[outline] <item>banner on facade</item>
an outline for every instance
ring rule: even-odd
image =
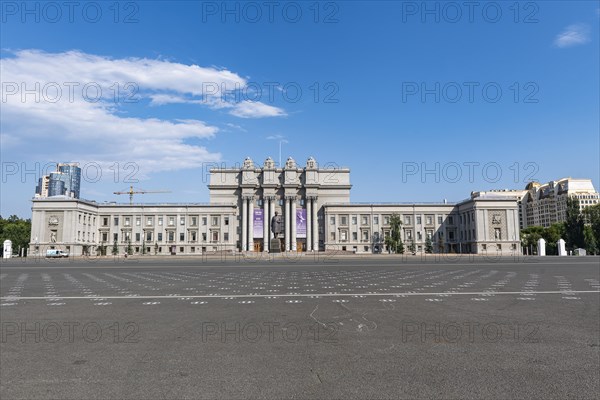
[[[253,237],[256,238],[263,238],[263,228],[264,218],[263,209],[254,209],[253,222]]]
[[[296,237],[299,238],[306,238],[307,228],[307,216],[306,209],[297,209],[296,212]]]

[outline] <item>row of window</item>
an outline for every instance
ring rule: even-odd
[[[221,216],[188,216],[188,226],[198,226],[198,222],[200,221],[202,226],[207,226],[210,217],[211,226],[219,226],[220,222]],[[145,216],[145,226],[154,226],[154,222],[156,218],[157,226],[163,226],[165,221],[164,216]],[[131,215],[123,217],[123,227],[132,226],[134,219]],[[176,226],[177,216],[167,216],[166,219],[167,226]],[[110,217],[106,216],[102,216],[102,226],[109,226]],[[178,221],[179,225],[184,226],[186,225],[186,216],[179,216]],[[120,217],[113,217],[113,226],[119,226],[120,222]],[[142,217],[135,217],[135,226],[141,226],[142,222]],[[229,225],[229,216],[224,216],[223,221],[224,225]]]
[[[93,218],[91,215],[85,213],[83,214],[80,213],[78,216],[78,222],[79,224],[88,225],[95,225],[96,223],[96,219],[95,215]]]
[[[220,242],[220,232],[216,230],[210,232],[211,242]],[[198,232],[194,231],[190,231],[188,234],[188,239],[190,242],[194,242],[198,241]],[[174,231],[166,231],[166,240],[169,242],[174,242],[176,236]],[[152,231],[145,232],[144,239],[146,242],[150,242],[154,241],[154,236]],[[132,240],[131,232],[124,231],[122,235],[123,242],[127,242]],[[159,231],[156,235],[156,242],[163,242],[163,233]],[[104,242],[108,242],[109,237],[107,232],[103,232],[101,239]],[[223,242],[229,242],[229,232],[223,232]],[[183,242],[187,239],[185,233],[179,233],[179,242]],[[207,232],[202,232],[200,237],[203,243],[207,241]],[[142,238],[141,233],[135,233],[135,242],[140,242]],[[112,241],[118,242],[119,238],[119,233],[113,233]]]
[[[350,215],[339,215],[339,226],[348,226],[348,221],[350,217],[351,225],[357,225],[358,221],[358,216],[356,215],[348,216]],[[370,225],[370,215],[361,215],[360,218],[362,227]],[[407,225],[411,225],[413,215],[403,215],[402,220],[403,224]],[[435,217],[434,215],[425,215],[425,225],[433,225]],[[383,225],[389,225],[390,221],[391,215],[383,215]],[[415,217],[416,225],[422,225],[423,217],[419,215]],[[336,215],[329,216],[330,225],[336,225]],[[438,226],[439,225],[443,224],[444,216],[438,214],[437,219]],[[373,218],[373,225],[379,225],[379,216],[375,215]],[[453,225],[454,221],[453,216],[448,216],[447,221],[449,225]]]

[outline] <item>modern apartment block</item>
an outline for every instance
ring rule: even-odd
[[[282,217],[283,234],[278,238],[281,250],[291,252],[340,251],[363,253],[386,252],[384,238],[391,233],[390,218],[394,213],[401,216],[402,239],[407,249],[414,244],[414,252],[424,252],[429,237],[435,252],[486,254],[520,254],[519,211],[517,200],[509,197],[481,193],[459,203],[391,203],[350,203],[350,170],[346,168],[320,168],[314,158],[309,158],[303,168],[290,157],[281,169],[269,158],[259,167],[248,157],[240,168],[216,168],[210,171],[210,202],[206,204],[132,204],[100,203],[61,196],[33,199],[30,255],[43,254],[47,248],[60,248],[75,255],[96,254],[100,246],[106,246],[109,254],[114,245],[122,255],[130,245],[134,253],[195,255],[218,251],[245,252],[269,252],[273,234],[270,221],[276,214]]]
[[[558,222],[564,222],[566,218],[566,208],[567,198],[571,197],[579,199],[580,209],[600,203],[600,195],[595,189],[590,179],[576,179],[568,177],[543,184],[536,182],[529,183],[524,190],[493,190],[485,192],[473,192],[471,196],[492,195],[516,200],[519,205],[519,224],[521,229],[531,226],[538,226],[547,227]]]

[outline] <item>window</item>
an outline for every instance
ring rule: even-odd
[[[191,241],[195,242],[197,239],[197,235],[196,231],[192,231],[191,234]]]
[[[229,234],[230,233],[226,232],[224,234],[224,241],[227,242],[229,241]]]
[[[207,238],[207,234],[206,233],[202,233],[202,241],[205,242],[206,242]]]
[[[352,216],[352,225],[357,225],[357,216]]]
[[[136,220],[136,226],[140,226],[141,224],[141,218],[137,217]]]
[[[362,240],[366,242],[367,241],[369,240],[369,232],[365,230],[366,231],[362,231]]]
[[[140,237],[141,237],[140,233],[136,233],[135,236],[135,241],[138,242],[140,241]]]
[[[183,253],[184,251],[184,247],[180,247],[179,249],[180,253]]]
[[[367,215],[363,215],[362,217],[361,215],[361,224],[364,225],[368,225],[369,223],[369,217]]]
[[[427,230],[426,232],[426,236],[428,239],[432,239],[433,235],[433,230]]]
[[[174,241],[174,233],[175,232],[172,231],[168,232],[168,241],[170,241],[170,242]]]
[[[119,219],[118,217],[114,217],[114,221],[112,222],[114,222],[114,226],[118,226],[119,224]]]
[[[348,221],[347,220],[347,216],[341,216],[340,219],[340,225],[346,226]]]
[[[149,226],[151,226],[153,223],[153,218],[151,217],[147,217],[146,225]]]
[[[411,216],[404,216],[404,223],[408,225],[412,224],[411,223]]]
[[[103,226],[108,226],[108,219],[109,221],[108,217],[103,217]]]
[[[78,241],[81,240],[81,231],[78,231],[77,234],[77,239]]]
[[[357,232],[353,232],[352,235],[352,239],[353,241],[357,241],[358,240],[357,236]]]
[[[152,242],[152,232],[146,232],[146,241],[150,242],[151,240]]]
[[[181,226],[185,225],[185,217],[181,216],[183,217],[180,217],[180,225],[183,225]]]
[[[219,226],[219,217],[217,216],[212,216],[211,221],[212,226]]]
[[[114,242],[118,241],[118,235],[119,234],[115,233],[113,235],[113,241],[116,241]]]
[[[172,216],[167,217],[169,218],[168,223],[169,226],[174,226],[175,224],[175,218],[176,217]]]
[[[331,232],[330,235],[330,239],[331,241],[335,241],[335,232]]]
[[[179,236],[179,241],[184,241],[185,239],[185,235],[184,233],[180,233]]]
[[[227,225],[225,226],[229,225],[229,217],[225,216],[227,217],[224,217],[224,225]]]
[[[335,216],[330,216],[330,225],[335,225]]]
[[[382,217],[384,218],[384,225],[389,225],[390,223],[390,216],[386,216]]]
[[[161,226],[163,225],[163,219],[162,217],[158,217],[158,225]]]
[[[417,232],[417,240],[422,240],[422,232],[418,231],[420,232]]]
[[[205,226],[207,225],[207,217],[202,217],[202,225]]]
[[[78,217],[78,221],[81,225],[81,223],[82,217],[81,219],[81,214],[79,214]]]
[[[443,222],[443,218],[442,216],[438,216],[438,224],[442,224]]]
[[[406,238],[408,240],[412,240],[413,236],[412,235],[412,231],[411,229],[407,229],[405,232]]]
[[[219,240],[219,232],[217,231],[212,231],[212,241],[214,242],[218,242]]]
[[[449,216],[448,219],[448,224],[453,225],[454,223],[454,221],[453,216]]]
[[[374,216],[373,219],[373,223],[376,225],[380,224],[379,223],[379,216]]]
[[[426,217],[426,224],[428,225],[432,225],[433,223],[433,216],[429,215],[427,216]]]
[[[105,242],[108,240],[108,233],[104,232],[102,234],[102,241]]]
[[[417,225],[421,225],[422,223],[422,221],[421,216],[416,216],[416,223]]]
[[[340,240],[343,242],[347,241],[347,236],[348,232],[345,230],[341,230],[340,233]]]
[[[191,226],[196,226],[197,224],[197,217],[193,216],[192,218],[191,216]]]
[[[131,222],[129,217],[126,217],[125,220],[124,225],[126,226],[130,226]]]
[[[160,233],[157,233],[157,241],[160,241],[158,242],[162,241],[162,232],[158,232]]]
[[[450,240],[454,240],[455,237],[454,232],[455,231],[452,231],[448,232],[449,241]]]

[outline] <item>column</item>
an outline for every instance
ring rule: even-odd
[[[290,250],[290,226],[291,217],[290,219],[291,198],[286,197],[285,200],[285,250],[288,251]]]
[[[254,234],[253,230],[254,218],[254,197],[250,197],[249,199],[248,218],[248,251],[254,251],[254,239],[253,234]]]
[[[296,222],[297,222],[296,215],[296,200],[295,195],[291,200],[291,216],[290,214],[291,220],[291,247],[292,251],[297,251],[297,232],[296,234],[297,229]]]
[[[241,251],[246,251],[247,247],[247,199],[246,197],[242,197],[242,203],[241,226],[241,243],[242,241]]]
[[[263,251],[267,252],[269,251],[270,239],[269,230],[270,220],[269,209],[270,199],[263,197]]]
[[[307,210],[306,214],[307,220],[306,225],[307,223],[306,232],[306,244],[307,248],[306,251],[308,252],[313,250],[312,243],[312,224],[311,226],[312,220],[312,201],[309,197],[305,199],[306,205],[306,210]]]
[[[270,200],[270,207],[269,218],[273,218],[275,211],[275,207],[276,197],[271,197]],[[271,233],[270,223],[270,219],[269,219],[268,224],[269,222],[268,228],[268,232],[270,232],[268,236],[269,240],[270,239],[275,236],[274,235],[272,231]]]
[[[313,250],[315,251],[319,251],[318,242],[319,244],[318,223],[318,218],[317,214],[318,210],[317,203],[317,199],[315,196],[312,200],[312,218],[313,232],[312,236],[313,244]]]

